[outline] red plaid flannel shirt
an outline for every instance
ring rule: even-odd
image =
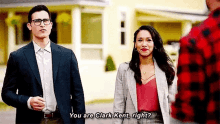
[[[183,37],[180,41],[180,47],[178,65],[177,69],[178,83],[178,92],[176,96],[176,100],[171,106],[172,109],[171,116],[175,118],[184,122],[193,122],[211,124],[220,124],[219,118],[220,108],[220,8],[216,9],[216,10],[209,14],[208,18],[198,26],[194,27],[187,36]]]

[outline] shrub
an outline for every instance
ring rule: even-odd
[[[116,70],[116,68],[113,60],[111,56],[109,55],[107,58],[105,67],[105,71],[112,71]]]

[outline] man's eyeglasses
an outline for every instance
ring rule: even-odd
[[[36,19],[32,20],[36,26],[40,26],[42,21],[43,21],[44,25],[49,25],[51,21],[50,19]]]

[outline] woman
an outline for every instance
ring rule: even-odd
[[[113,124],[142,124],[153,123],[170,124],[169,115],[169,104],[171,99],[174,99],[174,95],[176,90],[176,81],[174,81],[175,73],[174,69],[172,62],[166,53],[163,47],[163,43],[161,38],[158,32],[151,26],[141,26],[134,34],[134,45],[131,62],[127,63],[120,64],[118,71],[116,79],[114,104],[113,111],[114,115],[121,114],[121,118],[117,116],[113,117]],[[123,113],[127,113],[130,117],[124,116],[123,117]],[[143,116],[137,116],[141,114]]]

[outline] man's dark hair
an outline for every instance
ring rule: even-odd
[[[50,20],[51,19],[51,15],[48,8],[44,5],[36,5],[38,6],[34,6],[29,12],[28,17],[28,22],[31,23],[32,19],[32,14],[36,12],[42,11],[46,11],[49,15]]]

